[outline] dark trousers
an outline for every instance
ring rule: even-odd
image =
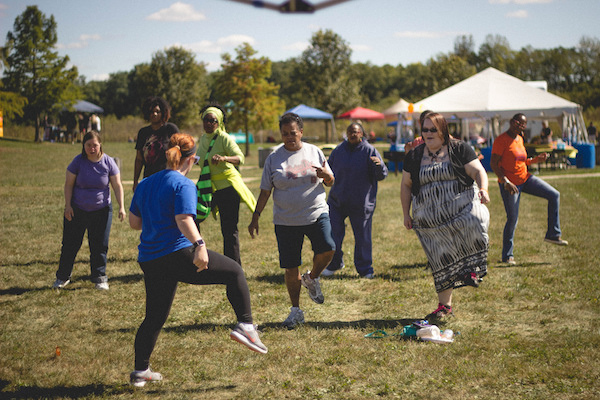
[[[232,186],[224,189],[218,190],[213,193],[213,205],[218,206],[221,225],[221,230],[223,238],[223,254],[232,259],[241,265],[239,237],[238,225],[239,219],[240,196]]]
[[[70,222],[64,217],[63,239],[58,271],[56,273],[56,278],[65,281],[70,279],[72,274],[73,266],[76,256],[81,247],[86,229],[87,230],[90,255],[91,281],[97,283],[106,282],[108,279],[106,275],[107,253],[113,213],[112,204],[102,209],[90,212],[73,207],[74,215]]]
[[[236,315],[238,322],[252,323],[250,296],[245,276],[243,271],[239,264],[221,254],[208,250],[209,260],[208,269],[198,272],[196,267],[193,263],[193,247],[189,247],[151,261],[141,262],[140,265],[143,271],[146,291],[146,316],[139,328],[135,340],[135,370],[146,370],[149,366],[149,360],[160,332],[169,314],[176,291],[178,281],[196,285],[203,285],[222,284],[226,285],[226,295]]]
[[[367,214],[362,207],[358,208],[349,206],[335,206],[329,203],[330,208],[329,212],[333,237],[336,248],[333,258],[328,268],[330,270],[337,270],[342,268],[344,264],[342,245],[345,236],[346,228],[345,219],[349,219],[355,237],[354,258],[355,267],[359,275],[363,276],[374,272],[372,265],[372,220],[373,212]]]

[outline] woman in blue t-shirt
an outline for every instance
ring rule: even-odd
[[[132,229],[141,230],[138,261],[143,271],[146,290],[146,315],[136,334],[135,345],[135,369],[130,376],[131,383],[136,386],[144,386],[146,382],[162,380],[162,375],[149,369],[149,360],[161,329],[167,319],[175,294],[178,282],[200,285],[226,284],[227,297],[234,310],[238,322],[229,337],[260,353],[267,353],[267,348],[263,345],[253,324],[248,286],[241,266],[230,258],[207,249],[195,223],[197,199],[196,185],[186,176],[197,161],[194,139],[189,134],[175,134],[170,138],[169,148],[166,152],[167,168],[154,174],[140,182],[134,194],[130,208],[129,221]]]
[[[119,218],[122,222],[126,215],[122,183],[120,177],[120,172],[113,158],[103,153],[100,135],[97,131],[89,131],[82,138],[82,153],[75,157],[67,168],[64,192],[65,196],[64,225],[62,245],[59,267],[56,273],[56,280],[52,287],[62,289],[70,282],[74,261],[81,246],[86,229],[90,251],[91,281],[96,284],[96,288],[102,290],[109,290],[108,279],[106,275],[107,252],[113,212],[109,184],[113,188],[119,207]]]

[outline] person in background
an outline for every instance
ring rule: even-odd
[[[53,288],[62,289],[70,282],[74,262],[77,254],[81,247],[84,235],[87,229],[90,254],[91,280],[98,290],[109,290],[108,279],[106,273],[108,245],[113,213],[110,191],[111,185],[119,206],[118,219],[123,221],[126,215],[124,204],[124,195],[118,167],[113,158],[103,152],[100,134],[95,131],[89,131],[83,136],[82,152],[74,158],[67,168],[64,190],[65,200],[63,238],[59,266]]]
[[[552,140],[553,134],[553,133],[551,129],[548,125],[548,121],[542,121],[542,128],[540,134],[540,143],[543,144],[548,144],[552,143],[553,139]]]
[[[299,305],[301,286],[306,287],[312,300],[318,304],[324,303],[324,298],[320,285],[319,276],[331,261],[335,250],[335,244],[332,237],[329,213],[324,185],[331,187],[334,183],[334,176],[322,151],[314,145],[302,142],[303,128],[303,119],[295,113],[286,113],[280,119],[279,124],[283,144],[266,158],[261,182],[259,199],[248,230],[253,239],[259,232],[259,218],[266,205],[269,198],[273,192],[273,220],[278,247],[280,267],[285,269],[285,281],[292,307],[289,315],[283,323],[289,330],[304,322],[304,314]],[[301,253],[305,235],[311,242],[314,255],[311,270],[301,275],[298,268],[302,265]]]
[[[132,229],[141,230],[138,261],[143,272],[146,291],[146,315],[136,334],[135,343],[135,369],[130,375],[130,382],[135,386],[144,386],[146,382],[162,380],[162,374],[151,371],[149,360],[160,332],[169,314],[179,281],[199,285],[225,284],[227,297],[236,315],[238,321],[230,335],[232,339],[243,344],[252,350],[264,354],[268,351],[260,339],[253,323],[248,285],[241,266],[229,258],[208,249],[197,228],[195,222],[197,197],[195,184],[186,177],[197,161],[195,141],[190,135],[181,133],[171,136],[169,148],[166,152],[167,168],[154,174],[140,182],[131,202],[129,220]]]
[[[168,146],[170,137],[175,133],[179,132],[178,128],[175,124],[168,122],[171,115],[171,109],[167,101],[159,97],[149,97],[144,102],[142,109],[144,119],[150,122],[150,126],[142,127],[138,133],[135,147],[136,153],[133,181],[133,191],[135,192],[143,167],[144,173],[142,178],[146,178],[151,175],[166,168],[166,161],[165,152]]]
[[[324,276],[332,276],[336,271],[345,267],[342,246],[346,229],[345,221],[348,217],[355,237],[354,258],[355,267],[360,276],[369,279],[373,278],[374,271],[372,263],[372,218],[375,210],[378,182],[384,179],[388,175],[388,171],[378,151],[364,139],[364,129],[360,123],[351,123],[347,128],[346,133],[347,139],[336,147],[332,152],[328,160],[335,177],[335,183],[329,193],[328,202],[332,233],[336,249],[332,260],[328,267],[320,274]]]
[[[100,117],[96,114],[92,114],[92,115],[89,120],[88,129],[89,130],[94,130],[100,133],[101,131],[101,122]]]
[[[422,136],[418,136],[420,137],[416,137],[413,141],[406,143],[405,148],[405,153],[406,155],[410,151],[418,146],[423,143],[423,139]],[[419,126],[421,127],[425,118],[428,114],[432,112],[431,110],[425,110],[420,114],[419,121]]]
[[[234,260],[241,265],[240,247],[238,226],[240,201],[244,201],[252,213],[255,209],[256,199],[243,181],[240,173],[237,168],[244,163],[245,159],[244,155],[235,141],[226,131],[225,126],[226,115],[223,109],[216,103],[203,108],[200,112],[203,122],[203,126],[206,133],[201,137],[198,148],[198,155],[202,164],[207,156],[207,160],[210,170],[210,180],[212,188],[212,208],[218,210],[223,238],[223,254]]]
[[[426,254],[433,276],[438,297],[438,307],[424,318],[433,323],[440,323],[453,315],[452,298],[453,290],[465,286],[478,287],[481,280],[487,273],[489,211],[485,206],[489,201],[487,173],[473,150],[467,143],[451,138],[446,120],[441,114],[430,112],[424,119],[421,130],[424,143],[418,146],[405,158],[401,187],[401,200],[404,217],[404,226],[408,229],[414,229]]]
[[[560,219],[559,215],[560,193],[549,184],[528,172],[527,166],[544,161],[548,158],[549,153],[543,153],[528,159],[523,139],[523,132],[527,125],[527,119],[524,114],[519,113],[514,115],[510,121],[509,129],[495,140],[492,148],[491,161],[491,167],[498,178],[499,187],[507,217],[503,232],[502,261],[512,265],[516,264],[514,257],[514,236],[518,220],[521,192],[544,198],[548,201],[548,224],[545,238],[546,242],[558,245],[567,245],[568,241],[561,239]]]
[[[594,122],[590,122],[589,126],[587,127],[588,137],[589,142],[594,145],[596,144],[597,136],[597,130],[593,123]]]

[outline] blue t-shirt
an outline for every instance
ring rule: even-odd
[[[99,162],[93,162],[89,160],[80,153],[73,160],[66,169],[77,176],[73,189],[71,205],[88,212],[99,210],[111,204],[110,187],[110,177],[119,174],[120,172],[113,158],[104,153]]]
[[[195,184],[179,172],[168,169],[156,173],[141,181],[135,191],[130,208],[131,213],[142,218],[142,231],[140,239],[138,262],[145,262],[161,257],[192,245],[190,241],[182,234],[178,227],[175,219],[175,215],[186,214],[196,216],[197,194]]]

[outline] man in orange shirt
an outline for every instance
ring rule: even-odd
[[[545,238],[546,242],[559,245],[565,245],[569,243],[561,238],[560,220],[559,215],[560,193],[546,182],[530,174],[527,169],[528,165],[545,161],[548,157],[549,153],[543,153],[528,159],[522,136],[528,120],[524,114],[518,113],[511,118],[509,129],[495,140],[492,148],[491,163],[491,168],[498,177],[500,191],[507,215],[507,219],[504,229],[503,238],[502,261],[514,265],[514,235],[518,219],[519,205],[521,192],[548,199],[548,226]]]

